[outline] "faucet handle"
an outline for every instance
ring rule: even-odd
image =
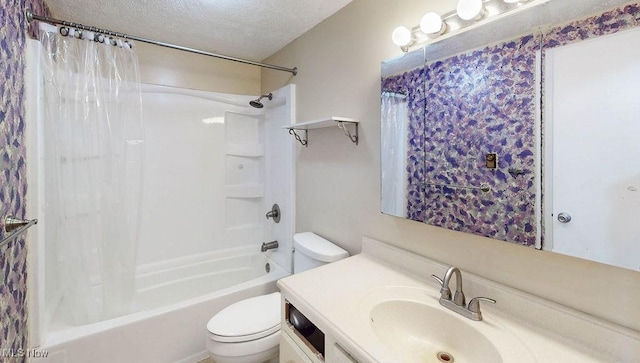
[[[442,279],[435,275],[431,275],[431,277],[437,281],[440,285],[441,300],[442,299],[447,300],[451,300],[451,292],[447,285],[446,287]]]
[[[467,308],[471,312],[480,314],[480,301],[485,301],[494,304],[496,303],[496,300],[490,298],[484,297],[475,297],[470,300],[470,301]]]
[[[442,279],[435,275],[431,275],[431,278],[435,279],[440,285],[442,287],[443,287],[443,283],[444,284]]]

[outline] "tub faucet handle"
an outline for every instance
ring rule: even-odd
[[[269,212],[266,213],[266,217],[267,219],[272,218],[275,223],[279,223],[281,215],[279,206],[277,205],[279,204],[274,204]]]

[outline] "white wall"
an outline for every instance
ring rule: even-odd
[[[141,81],[145,83],[225,93],[258,95],[260,88],[260,67],[253,66],[167,48],[136,42],[136,49],[139,58]]]
[[[397,25],[414,26],[428,9],[441,12],[453,8],[445,1],[405,0],[401,2],[382,0],[355,0],[351,4],[291,43],[266,61],[270,63],[292,64],[300,68],[297,76],[269,70],[262,70],[262,90],[269,91],[294,82],[297,88],[297,123],[333,115],[360,118],[360,145],[354,145],[337,129],[312,130],[309,134],[309,148],[297,146],[297,231],[313,231],[337,243],[352,253],[359,253],[361,236],[370,236],[480,275],[640,331],[640,311],[636,305],[640,298],[640,273],[489,239],[447,230],[380,214],[380,62],[400,55],[400,50],[391,43],[390,34]]]

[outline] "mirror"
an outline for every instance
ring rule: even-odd
[[[542,170],[548,157],[543,157],[542,144],[549,144],[549,140],[543,140],[541,130],[549,131],[544,121],[552,118],[551,110],[540,108],[552,102],[546,97],[543,103],[540,95],[554,93],[553,84],[545,75],[549,60],[545,57],[558,48],[638,26],[640,7],[636,4],[611,8],[612,4],[604,5],[594,0],[587,0],[579,4],[566,0],[557,0],[449,38],[382,63],[381,126],[381,181],[382,185],[381,210],[385,213],[437,226],[625,267],[630,267],[614,259],[606,260],[575,252],[585,248],[560,248],[570,242],[554,240],[551,232],[558,222],[552,199],[545,198],[545,206],[541,200],[544,188],[552,195],[551,184],[543,185]],[[623,182],[627,191],[640,190],[640,182],[637,178]],[[603,239],[596,248],[605,251],[611,250],[613,244]],[[635,246],[640,246],[639,237],[630,237]],[[640,203],[639,192],[630,197]],[[600,14],[590,17],[596,7]],[[640,214],[640,205],[635,212]]]

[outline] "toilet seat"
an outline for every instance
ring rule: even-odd
[[[215,341],[226,343],[232,343],[245,342],[259,339],[274,334],[280,330],[280,312],[281,296],[279,292],[251,298],[237,302],[227,307],[212,317],[207,324],[210,338]]]

